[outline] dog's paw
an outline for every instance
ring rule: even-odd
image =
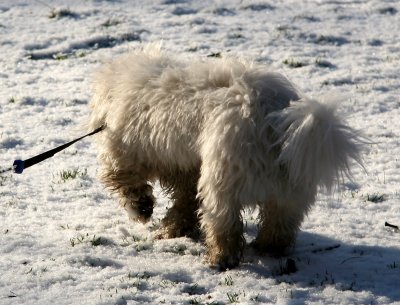
[[[127,198],[125,197],[121,199],[121,204],[127,212],[130,219],[144,223],[148,222],[153,212],[154,203],[155,199],[152,195],[145,195],[140,197],[135,197],[131,196]]]
[[[137,202],[138,217],[139,221],[143,222],[147,222],[150,218],[152,216],[155,198],[151,195],[144,195],[146,196],[141,196]]]
[[[164,226],[158,230],[156,231],[155,238],[158,239],[168,239],[177,238],[185,236],[185,235],[180,228],[176,226],[171,225],[169,226]]]
[[[183,237],[188,237],[192,239],[196,240],[200,239],[201,235],[201,232],[199,227],[197,226],[189,228],[184,228],[173,225],[169,225],[163,227],[157,231],[156,236],[157,239],[167,239]]]
[[[238,253],[234,253],[232,254],[228,254],[210,255],[210,254],[206,257],[206,261],[210,264],[210,267],[216,269],[220,271],[225,271],[229,269],[233,269],[238,266],[241,260],[241,255]]]
[[[219,261],[211,265],[211,267],[218,269],[220,271],[225,271],[231,269],[233,269],[239,265],[240,261],[240,257],[230,256],[226,257],[224,257],[218,260]]]

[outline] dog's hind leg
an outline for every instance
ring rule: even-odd
[[[165,217],[162,221],[163,228],[160,231],[158,237],[161,238],[172,238],[186,236],[196,239],[200,238],[200,233],[199,222],[197,212],[199,207],[200,201],[197,197],[197,186],[199,175],[199,170],[183,171],[178,171],[175,173],[162,176],[160,180],[162,186],[170,195],[173,205],[168,211]]]
[[[280,203],[273,201],[271,201],[266,204],[260,206],[260,212],[259,219],[260,217],[259,231],[256,239],[252,242],[252,246],[260,253],[267,253],[276,256],[281,256],[287,254],[288,250],[294,245],[297,233],[302,222],[307,212],[307,208],[301,205]]]

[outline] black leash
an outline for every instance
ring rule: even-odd
[[[399,226],[391,224],[387,222],[385,222],[385,226],[395,229],[395,230],[399,230]]]
[[[81,140],[86,137],[93,135],[105,129],[105,125],[102,126],[87,134],[74,140],[55,148],[50,150],[28,159],[24,160],[15,160],[12,167],[9,168],[4,170],[0,171],[0,174],[10,171],[14,171],[14,173],[20,174],[24,171],[23,170],[34,165],[54,156],[57,153],[65,149],[76,142]]]

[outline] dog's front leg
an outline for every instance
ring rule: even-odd
[[[152,215],[155,202],[155,198],[153,195],[153,188],[148,182],[151,172],[147,167],[138,164],[126,170],[117,170],[108,159],[103,158],[103,167],[100,177],[105,186],[118,195],[120,204],[127,212],[129,217],[133,220],[138,220],[144,223],[148,221]],[[114,158],[114,163],[119,164],[117,158]]]

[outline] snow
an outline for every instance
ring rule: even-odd
[[[164,47],[184,56],[201,56],[232,53],[259,61],[286,75],[310,96],[321,97],[339,93],[342,97],[341,112],[346,115],[351,126],[362,131],[372,141],[364,155],[366,170],[354,167],[354,183],[347,182],[332,196],[321,194],[315,206],[303,224],[294,251],[286,258],[260,257],[247,248],[241,267],[221,273],[208,267],[203,261],[205,249],[202,244],[186,238],[156,240],[152,237],[170,202],[157,186],[158,203],[152,221],[145,225],[131,222],[96,178],[98,167],[95,148],[89,137],[47,161],[28,169],[21,175],[0,173],[0,304],[227,304],[235,302],[242,304],[400,304],[400,232],[384,226],[385,221],[400,225],[400,119],[400,84],[398,77],[400,58],[400,2],[393,0],[226,1],[162,0],[147,1],[109,0],[66,1],[56,0],[2,0],[0,5],[0,168],[10,167],[15,158],[28,158],[80,136],[87,118],[91,75],[107,59],[129,51],[143,42],[163,42]],[[257,214],[248,212],[245,217],[248,241],[255,237]],[[287,258],[294,260],[298,271],[285,275]]]

